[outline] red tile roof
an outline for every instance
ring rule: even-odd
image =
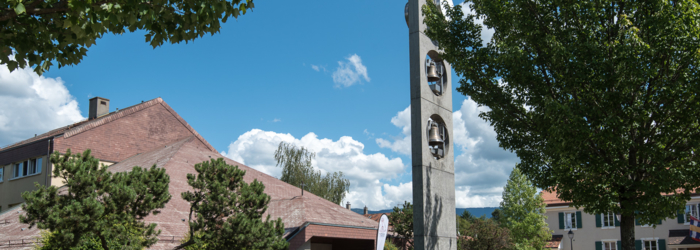
[[[558,194],[554,191],[549,192],[551,191],[542,190],[541,193],[542,197],[544,201],[547,206],[557,206],[568,205],[572,202],[568,201],[565,201],[558,198]],[[700,196],[700,192],[699,194],[698,192],[700,189],[691,193],[691,196],[695,197],[696,196]],[[682,188],[677,190],[679,192],[683,192]],[[666,195],[674,195],[672,194],[663,194]]]
[[[551,191],[542,190],[544,191],[541,191],[542,198],[544,199],[545,204],[547,204],[547,206],[554,205],[561,205],[568,204],[571,202],[567,202],[562,200],[557,197],[558,196],[556,192],[555,191],[549,192]]]

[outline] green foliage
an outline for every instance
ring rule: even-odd
[[[413,205],[409,202],[405,201],[401,209],[397,206],[393,208],[393,211],[389,215],[389,222],[393,227],[394,232],[399,236],[401,241],[400,245],[406,249],[412,250],[414,246],[413,236]]]
[[[395,245],[394,245],[388,238],[386,242],[385,240],[384,249],[385,250],[399,250],[399,248]]]
[[[517,154],[521,161],[517,167],[538,187],[557,192],[560,198],[591,214],[612,212],[621,215],[621,235],[623,249],[633,249],[635,216],[642,224],[653,224],[661,219],[673,217],[681,210],[700,183],[698,167],[700,146],[700,74],[696,73],[700,60],[700,4],[693,0],[667,1],[660,0],[627,2],[611,0],[587,1],[472,0],[466,2],[476,14],[464,15],[459,5],[446,12],[451,21],[446,21],[440,11],[432,4],[423,7],[425,23],[431,28],[425,31],[445,51],[441,55],[462,79],[458,90],[489,110],[479,115],[494,126],[500,146]],[[475,17],[485,18],[483,23],[495,31],[492,40],[484,47],[481,38],[481,25],[476,22]]]
[[[511,173],[503,192],[503,200],[500,204],[501,216],[500,225],[509,229],[516,249],[523,250],[540,249],[544,249],[547,241],[551,239],[551,233],[546,222],[545,209],[546,205],[541,195],[527,178],[517,167]]]
[[[471,221],[466,229],[462,230],[462,226],[460,224],[460,235],[458,239],[458,250],[500,250],[511,249],[513,246],[509,230],[506,228],[501,227],[494,221],[490,219],[479,218]],[[466,219],[460,217],[459,219],[466,221]]]
[[[99,161],[90,155],[90,150],[74,155],[69,150],[62,156],[56,151],[51,156],[51,161],[54,167],[52,175],[63,179],[65,186],[60,188],[53,186],[46,187],[36,184],[37,190],[21,193],[26,202],[22,207],[27,215],[20,215],[20,221],[52,232],[50,239],[46,239],[54,246],[59,246],[69,249],[84,247],[92,248],[96,240],[103,250],[114,249],[109,246],[119,246],[119,249],[142,249],[157,243],[157,235],[161,232],[155,230],[156,224],[146,224],[142,221],[145,216],[158,213],[171,198],[168,190],[169,178],[164,169],[153,166],[148,170],[135,166],[131,172],[109,173],[106,166],[99,166]]]
[[[77,246],[73,247],[70,247],[62,245],[57,234],[49,231],[43,230],[40,237],[39,242],[35,247],[36,250],[104,250],[98,237],[92,236],[90,233],[83,236]],[[132,226],[126,226],[119,224],[114,227],[124,227],[125,234],[116,236],[116,238],[107,239],[108,249],[123,249],[123,243],[126,242],[126,245],[134,245],[139,241],[141,241],[143,230]],[[126,247],[126,249],[142,249],[144,248],[132,247]]]
[[[328,173],[323,178],[320,171],[314,171],[311,163],[316,154],[302,147],[298,149],[293,145],[282,141],[275,152],[275,158],[277,165],[283,167],[282,177],[280,179],[285,182],[301,188],[336,204],[340,204],[348,191],[350,185],[349,180],[344,178],[342,171],[332,173]]]
[[[502,211],[498,208],[497,208],[490,214],[492,215],[491,219],[500,224],[502,216]]]
[[[230,17],[236,18],[254,7],[253,0],[112,0],[96,1],[92,0],[82,1],[60,0],[5,0],[0,11],[0,63],[5,64],[11,71],[19,67],[23,68],[27,65],[34,67],[36,72],[40,74],[49,69],[53,61],[57,62],[59,67],[78,64],[87,53],[87,49],[106,33],[120,34],[142,30],[146,32],[145,41],[155,48],[166,42],[175,43],[192,41],[207,34],[215,34]]]
[[[187,175],[188,183],[194,190],[181,193],[183,198],[191,204],[189,219],[189,233],[187,241],[176,248],[179,249],[286,249],[289,245],[283,237],[284,231],[284,226],[280,218],[271,221],[269,214],[263,222],[262,217],[268,206],[271,197],[264,193],[264,185],[256,180],[249,184],[243,180],[245,172],[237,167],[226,164],[223,158],[199,163],[194,166],[197,172],[196,176],[191,174]]]

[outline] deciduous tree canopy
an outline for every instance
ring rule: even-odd
[[[281,166],[283,170],[280,180],[310,192],[336,204],[340,204],[344,198],[349,189],[350,184],[348,180],[344,178],[342,171],[329,173],[322,177],[321,171],[313,170],[312,161],[316,154],[309,151],[303,147],[298,148],[290,143],[281,142],[275,152],[275,159],[277,162],[277,166]]]
[[[0,63],[5,64],[11,71],[19,67],[31,66],[39,74],[49,69],[53,61],[57,62],[59,67],[78,64],[86,54],[88,48],[106,33],[122,34],[127,31],[131,32],[142,30],[146,32],[145,40],[155,48],[166,42],[175,43],[191,41],[206,34],[214,34],[219,31],[221,22],[225,22],[231,17],[236,18],[254,7],[253,0],[90,0],[82,1],[60,0],[5,0],[0,6]]]
[[[546,222],[545,209],[545,204],[543,199],[529,180],[523,175],[519,169],[515,168],[511,173],[510,177],[504,189],[499,213],[500,225],[508,229],[515,245],[515,249],[522,250],[527,250],[544,249],[547,241],[551,239],[551,233]]]
[[[620,1],[614,0],[588,1],[471,0],[466,2],[476,14],[465,15],[458,6],[446,12],[452,18],[448,22],[434,5],[428,5],[423,8],[426,24],[431,28],[425,31],[444,50],[442,56],[462,78],[458,90],[491,110],[480,115],[494,126],[500,146],[517,153],[522,162],[517,166],[538,187],[557,191],[559,197],[592,214],[611,212],[621,214],[621,233],[623,250],[634,250],[634,216],[643,224],[652,224],[663,218],[674,217],[700,183],[700,172],[697,165],[700,146],[700,98],[700,76],[697,72],[700,61],[700,7],[697,1],[687,0]],[[492,40],[484,47],[481,38],[482,26],[475,21],[476,17],[484,18],[483,23],[495,31]]]

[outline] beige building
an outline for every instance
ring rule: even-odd
[[[618,218],[612,214],[589,214],[570,206],[570,203],[558,199],[556,193],[542,191],[542,195],[547,205],[546,212],[548,226],[553,232],[553,238],[558,238],[562,240],[550,247],[565,250],[620,250],[620,230]],[[700,250],[700,242],[690,239],[689,230],[688,215],[699,216],[700,195],[693,196],[687,204],[685,213],[679,213],[676,218],[671,218],[661,221],[656,225],[642,225],[638,223],[635,227],[635,245],[637,250]],[[574,234],[573,242],[567,235],[570,230]]]

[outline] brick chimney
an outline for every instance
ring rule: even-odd
[[[346,207],[349,211],[351,209],[351,205],[349,201],[348,201],[346,205]]]
[[[109,99],[104,98],[100,97],[94,97],[89,100],[89,115],[88,119],[91,120],[97,118],[101,116],[109,113]]]

